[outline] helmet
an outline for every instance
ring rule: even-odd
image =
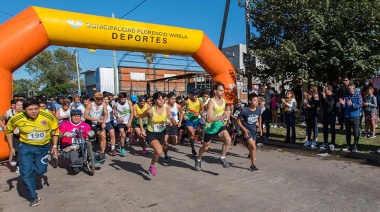
[[[74,115],[82,115],[82,111],[78,109],[75,109],[71,110],[70,114],[71,116]]]

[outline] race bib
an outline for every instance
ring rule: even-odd
[[[154,132],[162,132],[165,128],[165,124],[154,124],[153,127]]]
[[[46,132],[32,132],[34,133],[29,133],[28,136],[28,140],[33,140],[37,141],[40,140],[44,140],[46,137]]]

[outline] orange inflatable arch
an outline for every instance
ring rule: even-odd
[[[123,20],[65,11],[36,7],[29,7],[0,26],[0,82],[1,86],[0,95],[0,114],[4,114],[9,107],[12,94],[12,73],[50,45],[78,47],[94,49],[120,50],[183,55],[190,55],[216,81],[222,82],[226,86],[225,99],[230,103],[237,99],[235,70],[232,65],[223,54],[202,31],[154,24]],[[0,161],[8,158],[9,153],[8,146],[4,139],[3,131],[0,135]]]

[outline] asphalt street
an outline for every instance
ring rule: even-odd
[[[255,173],[249,172],[250,161],[247,157],[248,151],[241,146],[232,146],[226,158],[231,164],[230,168],[223,168],[218,162],[221,147],[221,143],[212,143],[212,149],[205,154],[202,163],[202,171],[194,171],[194,160],[190,153],[190,146],[181,144],[170,148],[169,154],[172,158],[172,162],[167,165],[163,163],[163,158],[160,158],[157,168],[157,176],[149,176],[146,170],[150,163],[151,153],[147,155],[142,155],[139,146],[128,147],[128,153],[126,157],[114,156],[108,156],[105,164],[99,165],[94,176],[90,176],[83,172],[76,175],[67,174],[67,161],[61,161],[61,166],[56,169],[49,166],[47,173],[41,177],[36,177],[39,196],[43,199],[38,207],[30,208],[26,191],[15,169],[5,165],[0,166],[0,211],[8,212],[23,211],[130,211],[312,211],[380,211],[380,167],[367,164],[362,160],[341,158],[337,156],[321,157],[314,152],[266,146],[258,147],[257,166],[262,172]]]

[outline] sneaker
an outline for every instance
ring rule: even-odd
[[[317,143],[314,141],[313,143],[312,141],[311,148],[316,148],[317,147]]]
[[[347,145],[341,149],[343,150],[341,151],[348,151],[350,149],[349,145]]]
[[[148,150],[147,152],[146,148],[143,148],[142,150],[142,154],[148,154]]]
[[[369,133],[365,132],[364,130],[361,134],[362,137],[367,137]]]
[[[376,138],[376,135],[373,133],[369,134],[368,132],[367,138]]]
[[[127,154],[126,150],[123,148],[121,151],[121,155],[124,156]]]
[[[197,171],[201,171],[201,161],[197,161],[199,160],[196,158],[195,159],[195,170]]]
[[[352,148],[351,152],[355,152],[354,153],[358,152],[358,150],[356,146],[352,146],[354,147]]]
[[[110,155],[112,156],[116,156],[117,154],[117,153],[116,149],[112,149],[114,150],[111,150]]]
[[[164,156],[164,162],[167,163],[171,162],[171,158],[168,156]]]
[[[306,146],[304,147],[311,146],[312,143],[309,141],[308,141],[303,145]]]
[[[156,166],[154,166],[150,165],[148,170],[148,174],[152,176],[155,176],[156,174]]]
[[[221,163],[224,168],[229,168],[229,164],[226,159],[226,158],[221,159],[220,157],[218,163],[219,161],[220,165]]]
[[[193,156],[197,156],[197,153],[195,149],[192,149],[192,154]]]
[[[329,147],[330,151],[333,151],[335,149],[335,145],[334,144],[330,144]]]
[[[16,155],[13,155],[12,159],[10,163],[11,166],[16,166],[17,164],[17,159]]]
[[[303,139],[303,143],[309,142],[308,141],[308,137],[305,137],[304,141]]]
[[[279,128],[283,128],[283,127],[282,123],[280,126],[279,124]]]
[[[105,153],[99,153],[98,159],[99,157],[99,162],[102,164],[104,164],[105,160]]]
[[[380,149],[379,150],[378,148],[377,153],[380,154]]]
[[[325,150],[327,148],[327,144],[324,143],[320,145],[319,148],[321,150]]]
[[[41,200],[41,198],[39,197],[37,197],[30,200],[30,207],[33,207],[38,206]]]
[[[255,166],[255,165],[251,165],[249,169],[251,171],[257,173],[261,171]]]

